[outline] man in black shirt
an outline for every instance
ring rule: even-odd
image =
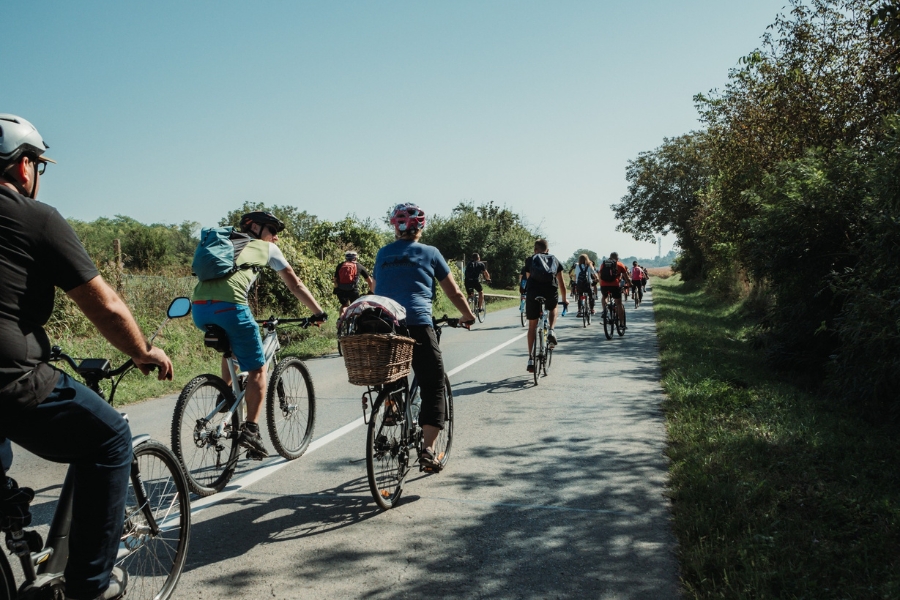
[[[4,446],[1,494],[7,493],[6,471],[10,457],[9,440],[48,460],[74,465],[75,483],[69,560],[65,571],[67,599],[117,598],[124,594],[127,577],[114,563],[122,531],[125,499],[132,455],[130,430],[122,416],[92,391],[49,364],[50,343],[43,327],[53,311],[55,287],[61,288],[115,347],[132,358],[145,375],[156,366],[160,380],[172,378],[172,363],[163,351],[149,345],[124,302],[102,279],[71,227],[55,209],[36,201],[41,175],[50,159],[43,156],[46,145],[31,123],[14,115],[0,114],[0,282],[0,414],[0,440]]]
[[[491,283],[491,277],[488,271],[485,263],[480,261],[480,256],[477,252],[471,255],[471,260],[466,266],[464,277],[464,286],[466,290],[467,296],[471,297],[476,290],[478,292],[477,305],[477,310],[482,310],[484,307],[484,295],[483,288],[480,282],[480,278],[483,273],[486,283]]]
[[[549,313],[548,320],[549,324],[548,343],[555,346],[558,342],[554,328],[557,316],[557,309],[560,293],[564,307],[568,305],[562,265],[556,257],[550,254],[548,244],[545,239],[537,239],[534,244],[534,255],[526,259],[522,272],[526,277],[526,317],[529,321],[527,338],[529,357],[527,367],[527,372],[533,372],[535,368],[532,353],[540,312],[540,304],[535,298],[540,297],[545,297],[545,308]]]

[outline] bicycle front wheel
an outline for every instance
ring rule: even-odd
[[[285,357],[275,368],[268,386],[266,407],[268,428],[271,440],[277,452],[283,457],[289,460],[299,458],[306,450],[311,440],[315,425],[315,392],[313,382],[306,366],[298,357]]]
[[[191,490],[200,496],[209,496],[223,489],[233,475],[239,451],[238,438],[240,427],[240,418],[237,410],[233,413],[229,422],[224,422],[222,410],[226,411],[234,405],[235,399],[231,389],[222,379],[214,375],[207,374],[196,377],[186,385],[177,401],[171,428],[172,448],[181,462]]]
[[[626,315],[625,315],[624,306],[623,309],[621,319],[617,319],[616,324],[617,333],[620,337],[624,335],[625,331]]]
[[[440,462],[441,468],[445,467],[448,462],[452,445],[453,431],[453,405],[452,390],[450,384],[449,379],[445,374],[444,378],[445,398],[445,417],[444,428],[440,432],[433,446],[436,459]]]
[[[378,506],[386,511],[397,505],[402,494],[402,481],[408,468],[407,423],[401,419],[405,409],[400,404],[395,396],[382,392],[382,396],[376,400],[368,427],[367,438],[366,461],[368,479],[370,490]],[[389,412],[394,416],[385,423],[385,415]]]
[[[615,307],[610,304],[606,304],[606,311],[605,315],[603,319],[604,331],[607,340],[611,340],[615,326],[614,322],[615,316]]]
[[[131,600],[165,600],[171,596],[184,568],[190,537],[191,516],[188,484],[177,458],[168,448],[155,441],[148,441],[138,446],[134,453],[134,462],[126,500],[125,525],[116,563],[128,573],[127,597]]]

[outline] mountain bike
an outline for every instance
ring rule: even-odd
[[[224,330],[215,325],[207,325],[203,344],[224,354],[231,379],[230,386],[218,375],[204,374],[193,378],[183,389],[177,401],[171,427],[172,446],[184,469],[190,489],[200,497],[212,495],[224,488],[233,476],[240,453],[239,437],[243,418],[246,372],[240,372],[231,352],[230,342]],[[288,461],[298,458],[306,451],[313,434],[315,423],[315,392],[312,379],[306,366],[299,358],[292,356],[277,358],[276,354],[280,348],[277,333],[278,324],[294,323],[303,328],[322,322],[326,317],[282,319],[273,316],[258,322],[267,332],[262,342],[266,366],[276,365],[270,372],[265,402],[268,431],[275,450]]]
[[[549,345],[548,337],[549,329],[549,312],[545,307],[546,298],[539,296],[534,299],[539,302],[540,307],[540,311],[534,343],[532,349],[532,357],[534,361],[534,366],[533,377],[535,385],[538,385],[541,372],[543,372],[543,376],[547,376],[552,360],[553,346]]]
[[[396,506],[403,492],[403,486],[411,468],[411,451],[415,451],[417,456],[414,462],[418,462],[423,449],[423,431],[418,422],[418,414],[421,403],[418,379],[414,375],[410,384],[407,377],[388,384],[368,387],[362,398],[364,419],[368,426],[367,435],[366,458],[367,474],[370,491],[379,507],[386,510]],[[445,424],[434,445],[435,455],[441,464],[439,470],[444,468],[449,460],[453,437],[453,398],[449,378],[444,374],[445,401]],[[443,326],[460,327],[460,319],[444,317],[433,319],[435,333],[439,343]],[[425,467],[420,464],[419,470],[424,471]],[[371,411],[367,412],[370,404]]]
[[[623,336],[625,331],[625,314],[623,306],[623,315],[621,321],[618,316],[617,301],[611,294],[607,294],[605,301],[605,312],[603,317],[604,325],[604,332],[608,340],[612,339],[613,332],[616,331],[619,336]]]
[[[133,455],[124,516],[124,527],[115,563],[128,573],[127,599],[165,600],[172,595],[184,568],[190,537],[191,517],[188,484],[177,459],[168,448],[144,434],[133,436]],[[69,535],[72,523],[75,479],[71,465],[67,472],[45,544],[39,533],[16,526],[4,529],[7,550],[19,559],[25,580],[17,590],[11,568],[5,556],[0,552],[0,600],[34,598],[64,599],[65,580],[63,575],[69,555]],[[112,380],[108,402],[112,406],[119,381],[136,366],[131,359],[113,370],[108,359],[75,359],[64,353],[59,346],[53,346],[50,361],[66,361],[89,388],[105,399],[100,383],[104,379]],[[170,305],[167,319],[183,317],[189,313],[190,301],[182,297]]]

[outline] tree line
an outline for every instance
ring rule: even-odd
[[[759,311],[757,341],[763,345],[774,367],[801,372],[838,394],[859,401],[900,409],[895,385],[900,379],[900,154],[900,23],[896,4],[887,0],[793,0],[763,35],[760,47],[743,57],[730,73],[725,88],[694,97],[703,128],[663,141],[658,148],[641,153],[627,164],[628,193],[613,207],[621,230],[651,242],[657,234],[675,234],[681,251],[675,266],[685,280],[701,281],[717,293],[734,297],[744,293],[747,307]]]

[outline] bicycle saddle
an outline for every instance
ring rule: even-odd
[[[213,324],[206,324],[205,326],[206,332],[204,338],[204,345],[217,351],[223,353],[230,353],[230,341],[226,332],[220,326]]]

